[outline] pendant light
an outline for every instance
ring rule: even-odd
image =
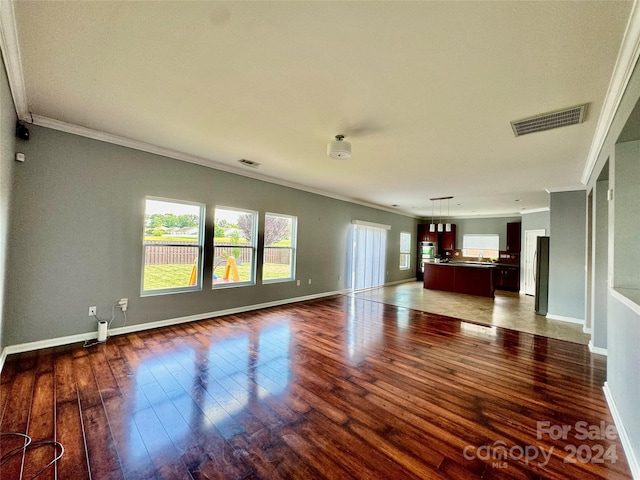
[[[434,199],[430,199],[432,203],[432,211],[431,222],[429,225],[429,232],[431,232],[432,233],[436,231],[436,226],[434,222]]]
[[[437,225],[438,232],[443,232],[442,215],[442,199],[439,199],[440,213],[438,227]]]
[[[447,198],[447,220],[450,222],[449,216],[450,216],[449,210],[450,198]],[[447,223],[445,225],[445,231],[447,232],[451,232],[451,223]]]

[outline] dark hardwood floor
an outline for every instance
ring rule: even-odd
[[[350,297],[338,296],[111,338],[107,343],[88,348],[78,345],[10,356],[3,369],[0,387],[0,431],[26,433],[36,441],[55,439],[64,445],[64,457],[37,478],[82,479],[352,479],[534,479],[631,479],[618,436],[598,430],[613,424],[602,391],[607,359],[590,355],[586,346]],[[47,444],[7,458],[6,453],[23,440],[3,436],[0,442],[5,462],[0,468],[1,480],[30,478],[53,458],[56,448]],[[588,427],[592,438],[584,440],[581,433]],[[555,435],[568,426],[567,438]]]

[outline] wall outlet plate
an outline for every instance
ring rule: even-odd
[[[96,316],[97,314],[97,307],[95,306],[90,306],[88,316]]]

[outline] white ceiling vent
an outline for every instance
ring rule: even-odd
[[[557,128],[570,125],[578,124],[583,122],[586,114],[587,104],[586,104],[542,114],[516,121],[511,122],[512,128],[516,137],[528,134]]]
[[[258,168],[261,164],[257,162],[246,159],[241,159],[237,161],[243,165],[253,168]]]

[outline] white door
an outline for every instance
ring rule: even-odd
[[[536,259],[537,237],[544,236],[546,232],[543,228],[538,230],[525,230],[524,255],[524,293],[528,295],[535,296],[536,289],[535,282],[535,263]]]
[[[352,280],[351,288],[354,290],[361,290],[381,286],[384,284],[385,274],[386,236],[387,232],[385,228],[378,228],[373,226],[357,225],[353,225],[353,247]]]

